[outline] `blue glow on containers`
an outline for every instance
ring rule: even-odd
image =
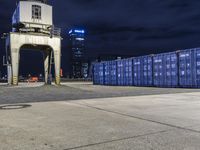
[[[181,87],[200,87],[200,48],[196,48],[194,49],[190,49],[182,51],[180,51],[179,56],[179,82]]]
[[[154,75],[154,85],[158,87],[177,87],[178,85],[178,56],[176,52],[172,52],[170,53],[166,53],[158,54],[153,57]]]
[[[133,77],[134,85],[137,86],[152,86],[153,84],[153,73],[152,71],[153,67],[152,56],[150,55],[148,56],[143,56],[137,57],[133,59]]]
[[[94,84],[107,85],[114,85],[125,86],[129,85],[140,86],[144,86],[167,87],[183,87],[200,88],[200,48],[193,48],[195,49],[190,49],[172,52],[167,53],[163,53],[154,55],[142,56],[134,58],[124,59],[99,63],[99,65],[104,64],[104,65],[100,67],[105,68],[100,70],[97,64],[96,68],[97,72],[94,72],[95,80]],[[99,74],[101,71],[101,75]]]

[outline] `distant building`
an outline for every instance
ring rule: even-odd
[[[86,78],[88,73],[88,64],[86,60],[85,53],[85,30],[75,29],[71,29],[69,32],[70,41],[71,57],[71,77],[76,78]]]
[[[103,61],[107,61],[119,59],[123,59],[133,57],[132,55],[127,55],[117,54],[113,55],[115,54],[101,54],[97,57],[97,61],[99,62]]]

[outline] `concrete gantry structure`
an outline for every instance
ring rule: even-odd
[[[10,32],[6,40],[7,63],[8,75],[8,83],[14,85],[18,85],[19,68],[20,54],[21,49],[29,50],[28,49],[39,51],[43,51],[45,78],[45,83],[48,83],[48,79],[51,72],[51,66],[52,60],[54,57],[55,71],[55,82],[58,86],[60,83],[60,77],[61,55],[61,43],[60,30],[54,28],[52,21],[52,7],[48,5],[42,1],[37,0],[37,1],[30,0],[24,1],[24,0],[19,2],[17,7],[14,13],[12,23],[13,27],[12,32]]]
[[[52,55],[54,56],[55,72],[55,78],[56,84],[60,84],[60,75],[61,55],[61,42],[60,37],[54,37],[50,38],[49,36],[42,35],[44,36],[39,35],[35,34],[37,35],[31,34],[33,35],[27,34],[17,33],[11,32],[8,37],[6,43],[8,50],[8,57],[10,57],[8,64],[8,70],[10,70],[9,77],[9,83],[16,85],[18,84],[19,68],[20,54],[20,50],[22,49],[41,50],[43,51],[45,78],[45,83],[48,83],[48,77],[50,73],[51,69]]]

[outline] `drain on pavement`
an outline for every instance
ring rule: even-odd
[[[31,105],[25,104],[18,104],[14,105],[4,105],[0,106],[1,111],[2,110],[6,110],[19,109],[28,108],[26,107],[31,107]]]

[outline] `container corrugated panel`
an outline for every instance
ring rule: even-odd
[[[151,55],[147,56],[137,57],[133,59],[133,63],[134,67],[133,71],[134,77],[134,85],[137,86],[152,86],[153,84],[153,75],[152,68],[153,70],[152,62],[153,64],[152,60],[152,56]]]
[[[104,64],[102,63],[96,63],[95,65],[94,63],[93,70],[93,83],[96,85],[104,85]]]
[[[124,76],[125,76],[124,72],[124,68],[125,64],[124,65],[124,60],[117,60],[117,85],[122,86],[124,86],[125,85],[124,80]]]
[[[192,49],[187,49],[189,50],[180,51],[179,56],[179,85],[182,87],[192,87],[194,86],[193,77],[195,76],[192,74],[196,72],[193,70],[194,66],[193,68],[194,62],[194,50]]]
[[[157,54],[159,55],[155,55],[153,58],[153,74],[154,82],[154,86],[163,86],[164,84],[164,79],[163,74],[164,76],[163,67],[163,55],[161,54]]]
[[[142,86],[143,74],[142,76],[143,72],[142,74],[142,68],[141,70],[142,66],[141,57],[135,57],[137,58],[133,58],[133,84],[136,86]]]
[[[196,48],[194,49],[190,49],[182,51],[180,51],[179,56],[179,81],[180,87],[188,87],[195,88],[200,87],[200,48]]]
[[[93,84],[98,85],[100,84],[99,78],[99,74],[98,70],[99,64],[97,63],[93,65]]]
[[[104,84],[106,85],[110,85],[110,76],[111,78],[110,69],[110,61],[103,62],[104,64],[104,72],[105,70],[104,75]]]
[[[112,86],[117,85],[117,61],[111,61],[110,64],[110,85],[114,85]]]
[[[98,71],[99,73],[98,78],[99,76],[99,83],[100,85],[104,85],[105,84],[104,81],[104,73],[105,75],[104,68],[104,63],[100,62],[102,63],[99,63]]]
[[[145,56],[141,57],[141,65],[142,69],[141,67],[142,77],[143,75],[142,79],[143,79],[141,84],[143,85],[141,86],[153,86],[153,62],[152,57],[150,54],[149,56]]]
[[[132,86],[133,84],[133,59],[131,58],[127,59],[122,60],[124,61],[124,75],[125,73],[124,80],[124,85],[127,86]]]
[[[153,63],[154,81],[154,85],[160,87],[177,87],[178,85],[178,57],[176,52],[171,52],[173,53],[168,53],[158,54],[153,57]]]
[[[196,85],[199,89],[200,85],[200,48],[197,48],[196,51],[196,66],[195,64],[196,70]]]
[[[164,86],[167,87],[178,87],[178,56],[176,52],[171,52],[173,53],[169,53],[163,54],[164,63],[163,66],[164,64],[163,70],[164,68],[164,78],[165,76],[164,82]]]

